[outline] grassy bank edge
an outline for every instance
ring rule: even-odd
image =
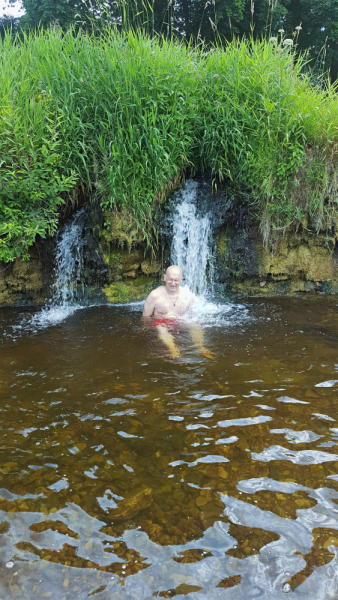
[[[226,47],[209,49],[156,39],[132,32],[120,34],[110,30],[95,38],[79,31],[63,34],[56,28],[28,35],[22,41],[7,35],[0,45],[2,69],[0,78],[0,259],[8,262],[19,256],[25,257],[37,234],[45,237],[57,229],[59,208],[61,203],[98,200],[104,211],[126,211],[151,246],[157,238],[153,207],[161,203],[185,173],[211,172],[215,185],[226,180],[235,189],[247,189],[252,212],[260,219],[263,238],[267,245],[273,232],[279,232],[294,223],[307,222],[316,231],[334,227],[337,213],[337,181],[336,174],[338,106],[335,87],[314,83],[304,71],[304,63],[282,39],[267,41],[234,41]]]

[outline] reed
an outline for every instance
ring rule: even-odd
[[[208,49],[150,37],[136,32],[118,33],[111,28],[94,37],[80,31],[63,33],[55,28],[18,38],[8,35],[0,42],[1,71],[0,76],[0,259],[7,261],[27,254],[27,249],[37,234],[45,236],[57,228],[59,204],[66,201],[75,203],[80,196],[86,201],[97,197],[104,210],[127,210],[152,244],[154,203],[164,200],[172,183],[188,172],[211,171],[215,182],[227,180],[238,189],[245,189],[253,210],[261,220],[263,233],[267,242],[272,231],[285,227],[309,214],[318,229],[331,226],[336,214],[336,181],[334,173],[338,134],[337,126],[338,106],[334,88],[312,80],[304,71],[302,59],[296,59],[289,47],[277,42],[234,41],[225,47]]]

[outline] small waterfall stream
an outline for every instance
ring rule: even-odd
[[[59,236],[57,242],[56,255],[55,259],[56,265],[55,269],[56,275],[51,303],[52,306],[59,306],[63,307],[72,306],[76,303],[77,293],[77,285],[81,283],[81,277],[83,265],[83,251],[84,239],[82,235],[84,224],[84,208],[76,213],[74,217],[66,224],[63,231]]]
[[[83,264],[83,258],[84,238],[83,233],[85,218],[85,210],[81,209],[73,216],[57,234],[55,260],[55,281],[52,288],[52,295],[48,306],[31,318],[31,325],[39,327],[38,328],[56,324],[62,321],[81,307],[79,296],[82,291],[81,287]]]
[[[230,324],[229,318],[230,314],[232,323],[245,317],[245,310],[243,305],[226,302],[217,292],[217,285],[214,280],[213,231],[212,227],[214,198],[211,194],[210,184],[193,180],[188,180],[183,188],[175,194],[171,203],[171,216],[169,220],[172,234],[171,243],[171,264],[175,264],[181,267],[184,279],[183,284],[187,286],[196,296],[192,311],[187,314],[183,319],[196,321],[206,326],[221,326]]]
[[[198,214],[196,202],[197,197],[198,185],[196,181],[188,181],[184,189],[181,193],[181,202],[177,204],[173,217],[173,237],[171,250],[172,262],[180,266],[184,275],[184,280],[189,289],[196,294],[203,296],[207,294],[208,278],[208,272],[212,257],[211,242],[211,212],[207,212],[201,215]]]
[[[173,214],[173,235],[171,249],[172,264],[178,264],[182,269],[185,283],[192,292],[201,296],[206,296],[211,291],[212,285],[212,269],[211,210],[204,206],[203,212],[197,209],[198,182],[191,180],[186,183],[185,188],[179,192],[178,197],[179,202],[176,205]]]

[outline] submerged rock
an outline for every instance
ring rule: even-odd
[[[153,500],[152,489],[147,487],[140,490],[132,496],[123,500],[119,504],[117,509],[110,511],[110,516],[115,520],[127,520],[133,517],[141,511],[150,506]]]

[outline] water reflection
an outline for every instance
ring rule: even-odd
[[[338,597],[337,551],[338,547],[338,430],[335,426],[337,397],[335,328],[337,324],[335,304],[328,300],[253,301],[237,311],[227,311],[227,321],[206,329],[206,343],[216,354],[213,362],[196,354],[188,336],[181,332],[180,344],[188,361],[177,365],[165,356],[154,332],[139,330],[139,309],[97,307],[79,311],[54,327],[4,338],[1,348],[0,461],[0,598],[92,598],[137,599],[183,597],[200,599],[225,598],[305,598],[323,600]],[[1,326],[7,331],[22,322],[22,311],[3,309]],[[327,337],[322,331],[332,323],[332,331]]]

